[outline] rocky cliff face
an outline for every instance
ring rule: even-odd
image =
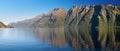
[[[14,28],[12,26],[8,26],[1,22],[0,23],[0,28]]]
[[[61,8],[56,8],[54,9],[48,13],[46,14],[38,15],[37,17],[30,19],[22,21],[15,23],[14,23],[9,24],[15,27],[59,27],[64,26],[64,20],[67,13],[67,11],[65,9]]]
[[[86,6],[76,5],[77,6],[72,6],[74,7],[69,10],[65,19],[65,25],[68,26],[79,26],[90,27],[94,28],[92,27],[107,27],[105,26],[110,25],[110,27],[112,27],[116,25],[116,26],[120,26],[119,21],[120,23],[120,6],[106,5],[102,5],[88,6],[90,5]]]

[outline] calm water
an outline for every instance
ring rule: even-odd
[[[96,35],[95,33],[97,32],[90,32],[92,31],[88,29],[72,28],[26,28],[22,29],[18,28],[14,28],[10,29],[0,29],[0,51],[99,51],[97,50],[102,51],[119,51],[120,49],[120,31],[116,30],[117,31],[111,30],[106,30],[108,31],[99,30]]]

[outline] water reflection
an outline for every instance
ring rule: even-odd
[[[85,51],[99,51],[97,50],[102,51],[119,51],[120,49],[120,29],[103,29],[106,27],[99,28],[98,26],[98,33],[96,34],[92,34],[92,31],[88,28],[87,27],[83,29],[82,27],[77,27],[73,28],[34,28],[18,29],[0,29],[0,49],[10,49],[8,51],[11,49],[14,49],[14,51],[17,51],[17,49],[26,49],[21,51],[23,51],[27,50],[32,51],[32,50],[34,51],[38,51],[42,49],[42,50],[44,49],[46,51],[49,49],[52,49],[49,51],[67,51],[65,50],[73,51],[75,50],[80,51],[78,50]],[[4,50],[6,51],[8,50]]]
[[[40,40],[41,42],[41,40],[46,42],[50,42],[50,45],[61,47],[63,47],[64,46],[66,42],[64,34],[64,28],[48,28],[46,29],[42,30],[44,29],[39,29],[38,32],[38,36],[40,37],[38,37]]]
[[[39,39],[43,39],[42,40],[50,43],[50,45],[57,47],[63,47],[67,44],[75,50],[102,50],[106,51],[107,50],[112,50],[110,51],[114,50],[115,51],[120,50],[119,47],[120,49],[120,37],[119,39],[120,34],[119,36],[120,31],[118,30],[115,31],[115,29],[108,29],[110,30],[102,28],[98,29],[98,33],[96,37],[96,35],[91,33],[90,29],[84,28],[86,29],[81,29],[81,27],[77,28],[79,27],[76,28],[55,28],[57,29],[52,28],[43,30],[43,29],[38,31],[39,37]]]
[[[94,48],[93,42],[88,30],[85,31],[85,29],[82,29],[82,30],[78,28],[73,28],[75,29],[71,28],[73,29],[70,28],[68,29],[66,29],[65,32],[66,39],[70,46],[77,50],[80,49],[85,49],[83,48],[87,49],[90,48],[90,49]]]

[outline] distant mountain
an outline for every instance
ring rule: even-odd
[[[8,26],[1,22],[0,23],[0,28],[12,28],[12,26]]]
[[[46,14],[38,15],[37,17],[30,19],[29,19],[15,23],[11,23],[8,25],[11,25],[15,27],[60,27],[64,26],[64,20],[67,13],[67,11],[65,9],[61,8],[56,8]]]
[[[15,23],[13,23],[9,24],[15,27],[61,27],[65,26],[70,27],[68,26],[73,27],[77,26],[86,27],[96,28],[101,27],[109,27],[109,28],[111,27],[117,26],[120,27],[120,6],[114,5],[95,5],[93,6],[89,5],[83,6],[85,5],[76,5],[74,6],[70,9],[67,11],[65,9],[61,8],[56,8],[54,9],[50,12],[49,13],[40,15],[32,19],[30,19],[22,21]],[[110,27],[109,26],[107,25],[110,25]]]

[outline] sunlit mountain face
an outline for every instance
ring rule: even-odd
[[[59,0],[61,1],[55,0],[12,0],[0,0],[0,51],[120,51],[120,1],[118,0],[99,0],[101,1],[95,0]]]
[[[39,15],[36,17],[32,19],[30,19],[24,20],[16,23],[12,23],[8,24],[11,25],[15,27],[21,27],[19,28],[26,27],[63,27],[64,25],[64,20],[67,13],[67,12],[68,11],[63,8],[56,8],[46,14]]]

